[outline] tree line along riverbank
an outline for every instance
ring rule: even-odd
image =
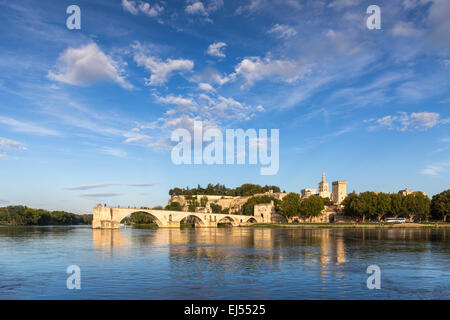
[[[79,215],[63,211],[49,211],[42,209],[35,209],[24,206],[9,206],[5,207],[0,207],[0,225],[16,226],[33,225],[88,225],[92,224],[92,214]]]

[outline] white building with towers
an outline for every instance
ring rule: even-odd
[[[323,198],[330,198],[329,185],[329,184],[325,179],[325,173],[324,171],[322,175],[322,179],[318,184],[318,195]]]
[[[347,185],[347,181],[336,181],[332,182],[332,194],[331,199],[335,204],[340,205],[347,195],[346,189]]]
[[[307,189],[302,189],[300,193],[302,199],[307,198],[313,195],[319,196],[323,198],[328,198],[332,201],[337,205],[340,205],[347,195],[346,189],[347,187],[347,181],[340,181],[340,180],[332,182],[332,192],[330,192],[329,185],[325,178],[325,171],[322,174],[322,180],[318,184],[318,188],[316,193],[316,189],[311,188]]]

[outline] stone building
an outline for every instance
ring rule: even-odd
[[[346,191],[347,183],[346,181],[335,181],[333,182],[332,183],[332,192],[331,199],[335,204],[339,205],[344,200],[347,195]]]
[[[329,185],[329,184],[325,179],[325,172],[323,172],[321,182],[318,183],[318,195],[323,198],[330,198]]]
[[[256,204],[254,207],[254,216],[257,221],[263,223],[283,223],[287,222],[287,219],[283,216],[275,212],[275,206],[273,201],[270,203]]]
[[[307,198],[311,196],[317,194],[316,189],[312,188],[305,188],[307,189],[302,189],[301,192],[301,197],[302,199]]]
[[[425,192],[419,191],[414,191],[407,188],[403,190],[401,190],[397,193],[400,194],[404,196],[405,196],[416,193],[423,193],[421,194],[426,195]]]

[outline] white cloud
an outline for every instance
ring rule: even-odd
[[[30,123],[19,121],[15,119],[7,117],[0,116],[0,123],[5,125],[10,126],[13,131],[20,132],[30,133],[40,135],[51,135],[55,136],[60,135],[60,133],[56,131],[43,127],[35,125]]]
[[[156,17],[161,14],[164,10],[165,9],[161,6],[157,4],[150,6],[148,3],[142,2],[139,5],[139,7],[140,11],[146,14],[151,17]]]
[[[90,198],[101,199],[109,197],[115,197],[123,195],[119,193],[92,193],[90,194],[82,194],[81,197]]]
[[[292,37],[296,35],[297,33],[295,29],[286,25],[275,24],[268,32],[268,33],[272,33],[275,34],[280,38],[287,39]]]
[[[216,11],[220,9],[224,6],[224,1],[222,0],[210,0],[208,4],[207,9],[208,12],[212,12]]]
[[[159,103],[160,102],[165,104],[169,104],[176,105],[186,107],[191,106],[197,104],[190,98],[185,98],[181,96],[180,96],[169,95],[164,97],[158,96],[156,96],[156,97]]]
[[[427,19],[429,24],[432,26],[432,36],[438,46],[447,46],[447,50],[450,45],[450,1],[446,0],[434,0],[429,10],[429,14]]]
[[[281,80],[290,83],[299,79],[310,72],[310,69],[306,66],[292,60],[273,60],[269,58],[262,59],[259,57],[250,57],[242,60],[235,68],[235,74],[244,77],[248,85],[253,85],[254,82],[269,78],[273,80]]]
[[[156,185],[159,183],[120,183],[115,182],[111,183],[103,183],[93,184],[65,187],[61,188],[64,190],[87,190],[99,188],[111,187],[116,186],[137,187],[151,187]]]
[[[360,1],[361,0],[333,0],[328,6],[328,7],[333,8],[333,7],[339,9],[347,7],[359,5]]]
[[[406,37],[416,36],[421,34],[421,31],[416,29],[412,23],[410,22],[406,22],[400,21],[395,24],[392,30],[392,34],[395,36]]]
[[[119,64],[111,58],[104,54],[95,43],[92,43],[77,49],[69,48],[63,52],[58,59],[57,67],[58,71],[56,73],[51,71],[48,74],[49,79],[77,86],[85,86],[96,82],[105,81],[109,81],[114,82],[126,89],[131,89],[133,86],[124,79],[119,69]]]
[[[194,16],[199,16],[203,17],[205,21],[211,23],[213,22],[210,17],[210,14],[220,9],[224,6],[224,0],[209,0],[208,4],[205,6],[206,1],[192,0],[187,0],[186,2],[187,4],[184,11],[189,15]]]
[[[403,0],[403,7],[407,10],[413,9],[419,6],[425,5],[426,4],[432,1],[433,0]]]
[[[13,140],[5,138],[0,137],[0,158],[5,158],[7,155],[7,153],[5,153],[5,150],[10,149],[23,150],[27,150],[27,149],[23,143]]]
[[[195,73],[190,80],[197,83],[203,83],[216,84],[220,86],[221,86],[229,82],[234,80],[236,76],[234,73],[230,75],[225,75],[221,74],[218,70],[210,66],[209,66],[202,70],[203,71],[197,72]]]
[[[170,77],[173,73],[178,72],[188,71],[192,70],[194,66],[194,62],[190,60],[184,59],[168,59],[165,61],[153,56],[147,56],[141,53],[139,53],[134,56],[134,59],[139,66],[143,66],[152,73],[149,79],[145,79],[147,80],[146,85],[161,85],[167,82]]]
[[[124,10],[130,12],[131,14],[136,15],[140,12],[141,12],[151,17],[155,17],[159,16],[164,10],[164,7],[158,4],[154,4],[153,6],[146,2],[140,1],[134,1],[122,0],[122,6]]]
[[[215,91],[214,87],[213,87],[208,83],[200,83],[198,84],[199,88],[200,89],[204,91],[211,92]]]
[[[368,129],[371,130],[377,129],[383,127],[387,128],[391,130],[396,130],[403,131],[415,129],[424,131],[434,127],[441,124],[446,124],[450,123],[450,119],[441,119],[440,114],[433,112],[421,112],[408,114],[405,112],[401,112],[399,116],[394,116],[390,115],[377,119],[372,119],[363,121],[369,123],[375,123],[375,125],[369,127]]]
[[[223,42],[218,42],[210,44],[207,50],[207,54],[212,56],[221,58],[225,58],[226,56],[224,52],[225,48],[226,48],[227,44]]]
[[[133,14],[133,15],[137,15],[139,11],[138,9],[135,1],[132,1],[122,0],[122,5],[123,9]]]
[[[191,4],[186,6],[185,11],[187,13],[193,15],[199,15],[208,16],[208,13],[205,8],[202,2],[200,1],[196,1]]]
[[[441,173],[447,171],[447,170],[450,166],[450,163],[448,162],[442,162],[444,163],[439,163],[431,164],[425,167],[420,173],[423,174],[433,176],[437,176]]]
[[[127,153],[124,150],[116,148],[104,147],[100,149],[100,152],[106,155],[109,155],[120,158],[124,158],[127,157]]]
[[[246,12],[251,13],[253,13],[263,8],[265,4],[265,0],[249,0],[249,2],[247,5],[239,6],[236,11],[236,14],[242,14]]]
[[[17,149],[22,150],[26,150],[26,148],[24,144],[20,142],[13,140],[5,138],[0,137],[0,149],[7,148]]]

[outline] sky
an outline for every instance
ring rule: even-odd
[[[245,0],[237,1],[215,0],[133,1],[129,0],[63,1],[0,1],[0,188],[0,206],[18,205],[88,214],[96,203],[126,206],[154,206],[167,204],[169,188],[221,183],[233,188],[244,183],[277,185],[288,192],[299,192],[304,188],[316,188],[324,170],[328,181],[347,180],[347,190],[395,192],[405,188],[425,191],[430,197],[450,187],[450,0]],[[279,129],[279,171],[273,175],[260,175],[260,166],[252,164],[176,165],[171,159],[171,132],[180,128],[192,130],[194,120],[218,129]],[[367,29],[368,6],[375,4],[381,8],[381,29]],[[80,7],[81,29],[68,29],[66,8],[74,4]]]

